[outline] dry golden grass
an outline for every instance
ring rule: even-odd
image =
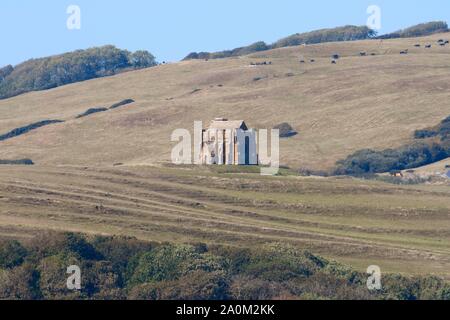
[[[449,36],[445,34],[418,39],[376,40],[315,45],[279,49],[238,58],[204,61],[187,61],[66,86],[47,91],[31,93],[0,102],[0,133],[44,119],[63,119],[65,123],[50,126],[4,142],[0,142],[0,158],[32,158],[37,164],[52,165],[108,165],[119,162],[130,164],[152,163],[169,160],[171,145],[169,139],[171,132],[178,127],[192,130],[194,119],[206,122],[218,116],[246,120],[250,126],[257,128],[269,128],[286,120],[300,132],[298,136],[282,141],[282,162],[291,166],[324,169],[332,167],[336,161],[359,149],[395,147],[409,141],[414,130],[435,125],[450,113],[450,47],[438,47],[435,40]],[[75,120],[75,116],[92,107],[107,106],[126,98],[133,98],[137,103],[116,110]],[[273,61],[271,66],[250,67],[250,61]],[[330,55],[336,52],[342,56],[337,65],[330,65]],[[359,57],[360,50],[377,56]],[[409,48],[410,55],[399,55],[400,50]],[[423,48],[426,43],[433,43],[433,49]],[[414,43],[422,43],[422,48],[415,48]],[[300,58],[305,58],[306,64],[299,64]],[[316,59],[316,63],[309,63],[310,58]],[[261,81],[252,81],[257,77],[262,77]]]

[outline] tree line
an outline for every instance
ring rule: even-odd
[[[185,57],[184,60],[197,59],[214,59],[238,56],[247,55],[253,53],[282,47],[295,46],[303,44],[315,44],[327,42],[360,40],[369,38],[375,36],[377,33],[365,26],[345,26],[331,29],[325,29],[304,33],[298,33],[282,39],[272,44],[267,44],[262,41],[257,42],[251,45],[223,51],[211,53],[207,52],[202,52],[198,53],[194,52]]]
[[[86,50],[80,50],[50,57],[29,60],[14,67],[10,65],[0,69],[0,99],[4,99],[28,92],[49,89],[76,82],[112,75],[129,70],[145,68],[155,66],[157,63],[154,56],[150,53],[146,51],[142,51],[131,52],[109,45],[107,46],[91,48]]]

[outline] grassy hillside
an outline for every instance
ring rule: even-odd
[[[420,135],[428,139],[447,138],[450,94],[450,46],[435,45],[439,39],[446,39],[447,33],[420,38],[340,42],[275,49],[245,56],[209,61],[192,60],[124,73],[37,92],[32,92],[0,101],[0,162],[7,165],[0,165],[0,238],[30,241],[45,231],[66,231],[100,235],[134,236],[139,239],[180,244],[197,242],[254,249],[274,242],[288,244],[348,265],[363,273],[369,265],[378,264],[384,272],[396,272],[409,275],[437,275],[450,279],[450,237],[449,230],[450,192],[448,184],[397,185],[347,178],[316,178],[291,175],[299,169],[327,170],[335,167],[336,162],[362,149],[382,150],[401,147],[415,142]],[[271,128],[280,124],[297,134],[281,140],[281,162],[290,166],[277,177],[261,177],[255,167],[175,167],[168,165],[172,146],[170,135],[177,128],[193,129],[194,120],[202,120],[206,125],[211,119],[222,116],[231,119],[244,119],[251,128]],[[331,64],[331,57],[339,53],[337,64]],[[19,275],[31,270],[18,266]],[[30,166],[14,166],[19,159]],[[445,161],[438,165],[442,171]]]
[[[67,84],[111,75],[131,69],[139,69],[153,66],[156,64],[155,59],[151,54],[145,51],[138,51],[134,53],[118,49],[113,46],[103,46],[105,47],[92,48],[85,50],[79,50],[72,52],[54,56],[26,61],[14,67],[10,65],[0,69],[0,99],[12,97],[26,92],[49,89]]]
[[[287,121],[299,134],[281,141],[281,162],[294,168],[329,169],[334,167],[336,162],[361,149],[381,150],[399,147],[412,141],[416,130],[434,127],[449,115],[450,84],[450,47],[434,45],[438,39],[446,38],[447,34],[437,34],[429,37],[408,39],[351,41],[275,49],[243,57],[205,61],[185,61],[78,83],[40,92],[35,92],[0,101],[0,135],[49,119],[57,119],[65,122],[46,126],[0,142],[0,159],[32,159],[36,164],[57,165],[111,165],[115,163],[144,164],[169,161],[171,149],[170,134],[177,128],[193,129],[194,120],[202,120],[206,125],[211,119],[222,116],[232,119],[244,119],[250,127],[266,129]],[[136,102],[118,108],[76,119],[81,114],[92,108],[106,108],[125,99],[132,99]],[[341,57],[335,66],[330,63],[330,56],[338,52]],[[251,66],[251,63],[269,61],[270,65]],[[407,49],[409,54],[400,56],[399,52]],[[424,49],[425,44],[433,44],[431,49]],[[367,52],[367,56],[360,56],[361,51]]]

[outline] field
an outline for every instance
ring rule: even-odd
[[[149,166],[96,168],[92,167],[0,167],[0,232],[3,237],[27,238],[47,230],[60,230],[107,235],[132,235],[145,240],[191,243],[200,242],[249,247],[268,242],[288,242],[364,271],[369,265],[378,264],[384,272],[397,272],[405,274],[436,274],[450,279],[450,189],[446,186],[398,186],[370,181],[331,178],[325,179],[288,176],[276,177],[265,177],[252,173],[226,173],[226,168],[178,168]]]
[[[414,131],[436,125],[450,114],[450,46],[441,47],[436,44],[437,39],[447,38],[449,34],[439,34],[429,37],[413,39],[375,40],[333,43],[277,49],[244,57],[205,61],[186,61],[65,86],[47,91],[30,93],[10,99],[0,101],[0,134],[29,124],[48,119],[66,121],[30,132],[26,135],[0,142],[0,159],[30,158],[39,165],[76,165],[101,166],[122,163],[131,165],[156,163],[169,161],[171,149],[170,134],[177,128],[193,130],[194,121],[202,120],[206,126],[215,117],[244,120],[253,128],[270,128],[282,122],[289,122],[300,135],[281,141],[281,159],[283,164],[296,168],[329,169],[339,160],[360,149],[397,147],[411,141]],[[91,108],[106,107],[127,98],[136,100],[135,104],[77,119],[76,116]],[[332,65],[330,57],[334,52],[342,55],[336,65]],[[270,66],[250,66],[251,62],[273,62]],[[399,55],[400,50],[409,49],[409,55]],[[423,47],[428,43],[434,44],[430,50]],[[368,56],[360,57],[360,51],[366,51]],[[415,43],[422,44],[421,48],[414,48]]]
[[[299,177],[292,174],[299,168],[329,170],[339,160],[358,150],[367,148],[380,149],[400,146],[411,141],[415,130],[433,127],[450,114],[450,46],[436,46],[437,39],[450,37],[447,33],[418,39],[373,40],[283,48],[237,58],[205,61],[185,61],[74,84],[0,101],[0,136],[14,129],[45,120],[64,120],[0,142],[0,160],[32,159],[36,166],[0,166],[0,236],[4,238],[25,239],[48,230],[70,231],[107,235],[120,234],[154,241],[216,243],[250,247],[269,242],[288,242],[364,271],[370,265],[379,265],[383,271],[425,275],[434,274],[450,279],[450,189],[448,184],[397,185],[359,179]],[[245,120],[250,127],[263,129],[288,121],[300,134],[281,141],[281,164],[291,167],[278,177],[261,177],[255,168],[193,167],[175,167],[168,164],[172,147],[169,136],[177,128],[193,129],[194,120],[202,120],[205,124],[217,117]],[[134,99],[134,103],[81,118],[75,118],[90,108],[108,107],[125,99]],[[336,65],[331,64],[330,56],[336,52],[341,56]],[[271,61],[270,65],[251,66],[252,62]],[[449,162],[420,169],[433,171]],[[409,54],[400,56],[399,51],[409,49]],[[434,44],[431,49],[423,48],[427,43]]]

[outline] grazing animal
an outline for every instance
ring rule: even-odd
[[[263,61],[265,62],[258,62],[254,63],[256,62],[251,62],[250,65],[253,66],[258,66],[267,65],[271,65],[272,63],[273,62],[269,62]]]
[[[333,54],[332,57],[332,59],[337,60],[341,57],[340,56],[339,54]]]
[[[421,47],[421,45],[419,44],[415,44],[415,47]]]
[[[376,53],[371,53],[371,56],[376,56]]]
[[[426,45],[425,48],[431,48],[433,46],[430,44],[428,45]]]
[[[445,42],[444,41],[443,39],[440,39],[436,42],[441,43]]]
[[[305,63],[305,60],[300,60],[300,63]]]
[[[336,60],[332,60],[331,62],[332,64],[336,64],[337,63]]]
[[[360,52],[360,56],[366,56],[366,52]]]
[[[313,63],[316,61],[313,59],[311,59],[310,62]]]
[[[408,54],[408,50],[403,50],[405,51],[402,51],[399,53],[405,55]]]
[[[390,174],[392,177],[403,177],[403,173],[400,171],[391,171]]]
[[[447,45],[446,44],[445,42],[441,42],[443,43],[439,43],[441,44],[439,45],[443,47]]]

